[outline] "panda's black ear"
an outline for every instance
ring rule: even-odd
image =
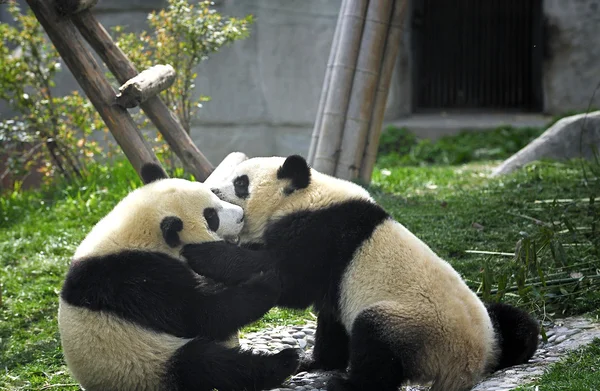
[[[310,183],[310,169],[306,161],[302,156],[296,155],[290,155],[285,161],[282,166],[277,170],[277,179],[291,179],[291,184],[285,190],[286,194],[289,194],[296,190],[306,188]]]
[[[170,216],[163,218],[160,224],[160,228],[162,232],[163,237],[165,241],[170,247],[174,247],[178,246],[181,242],[179,237],[179,233],[183,228],[183,221],[179,217],[173,216]]]
[[[148,184],[161,179],[165,179],[169,178],[161,166],[155,163],[147,163],[142,166],[141,170],[141,174],[142,180],[144,184]]]

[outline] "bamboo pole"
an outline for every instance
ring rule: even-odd
[[[54,6],[54,2],[45,0],[27,0],[28,4],[43,27],[64,61],[110,130],[128,158],[132,165],[141,177],[141,168],[146,163],[160,163],[143,137],[132,119],[126,110],[114,104],[115,91],[106,79],[100,67],[86,47],[83,39],[69,18],[60,17]]]
[[[338,161],[336,167],[335,176],[348,180],[355,179],[358,175],[368,134],[368,130],[372,115],[372,111],[379,80],[387,34],[389,29],[393,0],[371,0],[368,6],[356,69],[354,76],[348,109],[346,114],[344,132]]]
[[[405,20],[408,0],[395,0],[385,46],[381,71],[374,105],[373,114],[369,127],[367,141],[364,152],[364,156],[360,167],[359,178],[365,183],[370,183],[373,169],[376,161],[378,148],[382,127],[385,110],[389,93],[389,88],[402,39],[403,27]]]
[[[348,1],[346,0],[342,0],[341,6],[339,11],[333,38],[331,46],[324,79],[323,86],[321,92],[316,119],[314,125],[307,160],[310,165],[314,164],[314,160],[318,142],[321,131],[321,127],[325,105],[330,89],[331,74],[339,44],[339,40],[341,33],[343,17]]]
[[[335,171],[344,128],[345,117],[348,106],[352,83],[360,46],[368,0],[347,0],[347,5],[342,18],[342,25],[336,57],[331,72],[331,79],[330,90],[327,95],[320,128],[320,135],[315,154],[314,165],[315,169],[324,173],[333,175]]]
[[[204,181],[214,169],[212,165],[196,146],[177,118],[159,97],[155,96],[141,103],[140,107],[161,133],[173,151],[180,159],[186,170],[194,175],[197,181]],[[122,85],[139,73],[122,51],[113,41],[109,34],[88,9],[75,15],[73,20],[83,36],[102,59],[109,69]]]

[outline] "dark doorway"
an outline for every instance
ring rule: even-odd
[[[542,42],[542,0],[412,0],[413,20],[412,48],[414,57],[413,68],[414,111],[427,111],[431,109],[456,109],[542,111],[541,79]]]

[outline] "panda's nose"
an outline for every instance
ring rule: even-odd
[[[238,224],[239,224],[243,223],[245,215],[243,214],[239,220],[238,219]]]

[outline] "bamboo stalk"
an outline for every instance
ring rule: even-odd
[[[358,175],[365,148],[369,125],[372,117],[372,111],[379,80],[379,74],[381,69],[386,39],[389,28],[393,0],[369,1],[361,42],[359,54],[352,84],[349,106],[346,114],[344,130],[339,157],[336,167],[335,176],[348,180],[355,179]]]
[[[392,77],[402,38],[402,32],[408,0],[395,0],[389,29],[387,37],[378,87],[374,105],[373,114],[369,127],[367,142],[365,149],[359,174],[360,179],[365,183],[370,183],[373,169],[376,161],[379,142],[387,100],[389,93],[389,87]]]
[[[360,46],[360,42],[365,19],[368,0],[347,0],[347,5],[342,18],[342,25],[339,43],[331,73],[330,91],[327,95],[320,128],[320,135],[315,154],[314,165],[315,169],[324,173],[334,175],[344,128],[345,117],[348,106],[352,83]]]
[[[173,151],[179,158],[187,171],[194,175],[195,179],[203,182],[213,170],[213,166],[201,152],[178,120],[175,114],[171,112],[159,96],[155,96],[140,104],[141,108],[164,137],[166,141]],[[88,9],[75,15],[73,21],[84,37],[101,58],[121,85],[139,74],[133,65],[122,51],[113,41],[109,34]]]
[[[115,91],[106,79],[99,65],[87,49],[84,41],[70,19],[60,17],[52,1],[38,0],[27,0],[28,4],[43,27],[64,61],[100,115],[133,166],[141,177],[141,167],[146,163],[154,163],[160,166],[160,163],[143,137],[127,111],[114,104]]]
[[[321,131],[321,127],[326,100],[331,89],[330,87],[331,75],[339,44],[339,38],[340,38],[343,21],[343,17],[348,1],[346,0],[342,0],[337,20],[326,69],[323,85],[321,92],[317,113],[311,137],[311,143],[309,149],[307,160],[310,165],[314,164],[314,160],[318,142]]]

